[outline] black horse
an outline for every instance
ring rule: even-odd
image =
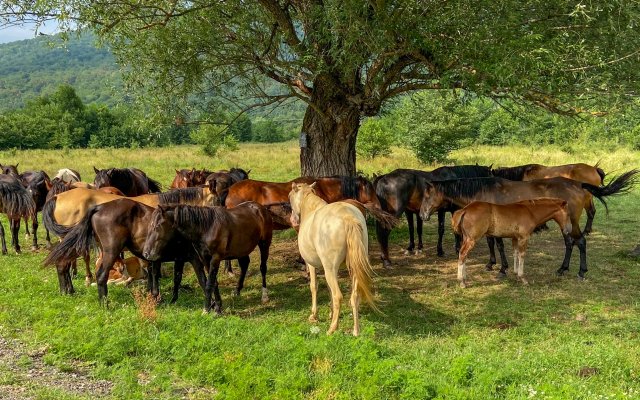
[[[19,239],[18,234],[21,217],[32,217],[35,213],[35,205],[31,196],[23,186],[16,176],[4,174],[0,174],[0,212],[6,214],[10,222],[10,228],[12,239],[12,244],[16,252],[20,253]],[[7,254],[5,235],[3,224],[0,221],[0,238],[2,246],[2,254]]]
[[[416,255],[423,250],[422,235],[422,228],[423,220],[418,216],[425,186],[425,182],[451,179],[483,177],[491,176],[491,167],[475,165],[463,165],[461,166],[447,166],[438,168],[430,172],[410,169],[397,169],[388,174],[377,177],[374,181],[375,190],[383,210],[397,217],[404,213],[408,221],[410,240],[407,252],[416,251]],[[376,228],[378,241],[381,247],[381,257],[385,267],[389,267],[391,263],[388,254],[388,241],[390,230],[377,223]],[[445,212],[453,212],[459,208],[452,204],[438,211],[438,236],[437,253],[440,257],[444,255],[442,243],[444,234]],[[413,222],[415,214],[417,222],[418,245],[416,250],[414,238],[414,229]],[[456,236],[456,250],[459,250],[459,237]]]
[[[42,211],[44,205],[46,201],[49,190],[53,187],[49,176],[42,170],[40,171],[27,171],[19,175],[23,185],[31,196],[35,205],[36,209],[32,219],[32,227],[33,237],[32,250],[38,250],[37,235],[38,223],[37,212]],[[51,245],[49,230],[45,228],[47,245]],[[25,227],[27,235],[30,234],[28,226],[28,218],[24,216]]]
[[[57,269],[61,293],[71,295],[74,291],[69,270],[70,263],[79,257],[89,255],[93,242],[96,241],[102,252],[102,261],[97,272],[98,297],[101,302],[105,301],[108,292],[107,283],[109,271],[122,252],[128,250],[138,257],[143,258],[143,247],[149,232],[153,208],[129,199],[123,198],[92,207],[85,216],[53,249],[45,261],[45,265],[55,265]],[[206,278],[202,264],[189,245],[176,240],[171,242],[164,248],[160,257],[152,262],[151,270],[148,274],[148,288],[154,297],[159,298],[159,288],[160,266],[162,261],[174,261],[174,285],[172,303],[177,300],[185,261],[191,262],[199,283],[204,291]]]
[[[104,169],[100,170],[94,167],[96,174],[94,181],[95,188],[99,188],[108,186],[112,186],[117,188],[129,197],[150,193],[156,193],[162,191],[161,185],[156,181],[148,177],[142,170],[134,168],[126,168],[122,169],[116,168]]]

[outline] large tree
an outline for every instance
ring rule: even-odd
[[[294,97],[308,104],[301,131],[301,174],[306,175],[355,174],[355,140],[362,117],[377,115],[385,102],[407,92],[426,89],[438,90],[459,88],[496,99],[507,98],[544,107],[551,111],[568,114],[580,113],[587,101],[621,95],[620,99],[637,94],[640,46],[638,2],[629,0],[559,1],[486,0],[468,1],[399,0],[261,0],[255,1],[185,0],[5,0],[0,7],[6,25],[54,18],[66,29],[91,29],[110,45],[132,84],[142,86],[149,95],[164,101],[163,107],[180,107],[207,99],[229,102],[241,110],[257,105],[276,105]],[[283,90],[274,90],[269,81],[276,81]]]

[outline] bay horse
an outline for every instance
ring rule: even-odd
[[[191,170],[187,169],[175,170],[176,174],[170,186],[171,189],[177,188],[181,188],[192,187],[200,185],[205,184],[206,178],[214,172],[205,169],[199,170],[192,168]]]
[[[33,234],[31,250],[38,250],[37,233],[38,225],[37,213],[42,210],[47,198],[48,193],[52,186],[51,180],[45,171],[27,171],[19,175],[21,182],[31,196],[35,205],[35,211],[32,217],[32,230]],[[24,216],[26,235],[29,236],[30,232],[28,226],[28,221],[29,217]],[[51,243],[49,230],[45,227],[47,244],[50,248]]]
[[[100,170],[94,167],[95,175],[94,184],[97,189],[106,186],[113,186],[119,189],[127,196],[131,197],[151,193],[161,192],[161,185],[156,181],[148,177],[142,170],[135,168],[112,168]]]
[[[229,188],[236,183],[248,179],[250,170],[248,172],[238,168],[231,168],[229,171],[223,170],[211,173],[206,177],[204,184],[209,187],[209,190],[217,196],[219,200],[218,205],[224,205],[225,203]]]
[[[634,186],[638,170],[631,170],[612,180],[609,184],[602,186],[597,186],[560,177],[548,179],[535,180],[524,182],[507,180],[502,178],[477,178],[428,182],[423,195],[423,201],[420,211],[422,219],[426,219],[441,207],[446,207],[452,203],[461,208],[473,201],[482,201],[498,204],[506,204],[524,200],[530,200],[542,197],[559,198],[568,201],[568,208],[571,216],[572,230],[570,234],[564,235],[565,243],[565,256],[562,265],[557,272],[560,276],[568,270],[573,246],[577,245],[580,252],[580,268],[578,276],[582,280],[587,271],[586,254],[586,238],[579,225],[580,217],[583,209],[593,204],[592,200],[594,196],[607,207],[606,198],[610,196],[626,193]],[[506,272],[507,266],[503,265],[500,272],[503,276]]]
[[[466,259],[469,252],[483,236],[488,236],[512,239],[514,255],[514,269],[519,279],[527,286],[528,282],[524,276],[524,258],[530,237],[538,226],[552,219],[560,226],[563,236],[569,235],[572,230],[572,225],[567,201],[561,199],[547,198],[540,198],[532,200],[526,200],[508,204],[495,204],[477,201],[473,201],[463,208],[455,212],[452,218],[452,227],[455,232],[463,237],[458,259],[458,280],[462,288],[466,287]]]
[[[410,169],[398,169],[384,175],[377,177],[374,181],[375,190],[383,210],[397,217],[405,214],[408,222],[410,241],[406,250],[407,254],[414,251],[416,255],[422,252],[423,246],[422,237],[423,221],[419,214],[425,183],[429,181],[465,178],[486,177],[491,176],[491,167],[475,165],[462,165],[460,166],[444,166],[431,171],[425,171]],[[381,258],[385,267],[390,267],[391,263],[388,252],[390,229],[376,223],[377,238],[381,248]],[[444,256],[443,243],[445,217],[445,212],[453,213],[457,208],[451,204],[449,207],[444,207],[438,210],[438,232],[437,255]],[[414,228],[413,223],[415,213],[418,239],[418,245],[416,249],[414,238]],[[456,237],[456,248],[459,248],[459,238]]]
[[[121,198],[97,205],[89,209],[80,222],[74,226],[54,248],[45,260],[43,265],[55,265],[57,269],[61,294],[74,294],[69,268],[69,263],[79,257],[89,257],[93,241],[99,246],[102,256],[102,261],[97,274],[98,297],[101,303],[105,303],[108,292],[107,284],[110,271],[124,250],[128,250],[139,258],[145,259],[143,252],[144,243],[149,233],[150,223],[154,208],[127,198]],[[175,261],[174,282],[180,278],[185,261],[191,262],[199,283],[204,289],[205,279],[203,266],[198,257],[191,251],[191,247],[179,241],[174,241],[165,246],[161,255],[151,263],[151,268],[147,275],[148,289],[157,300],[160,295],[159,289],[160,265],[162,261]],[[174,285],[172,302],[177,301],[179,285]]]
[[[373,273],[368,254],[368,235],[366,222],[360,210],[352,204],[339,201],[330,204],[315,193],[316,184],[294,183],[291,186],[289,198],[292,209],[292,225],[299,225],[298,242],[299,250],[306,263],[309,273],[312,302],[310,322],[317,323],[317,289],[316,268],[323,268],[326,281],[330,289],[332,301],[331,324],[326,334],[331,334],[337,330],[342,296],[338,282],[338,271],[341,265],[346,264],[352,283],[350,302],[354,318],[353,335],[358,336],[360,331],[359,322],[359,305],[361,296],[373,308],[377,310],[372,290],[373,282],[372,277]]]
[[[33,217],[35,213],[35,205],[31,196],[18,179],[12,174],[0,174],[0,212],[6,214],[10,222],[11,242],[16,252],[20,254],[19,235],[20,219],[23,217]],[[7,254],[7,250],[4,227],[0,220],[0,238],[2,246],[2,254]]]
[[[209,313],[213,303],[214,311],[218,314],[222,314],[222,303],[218,285],[217,276],[221,260],[238,259],[241,271],[235,294],[239,295],[244,283],[250,260],[249,255],[258,246],[260,250],[260,270],[262,277],[262,303],[269,301],[266,283],[267,263],[272,238],[273,224],[269,212],[260,204],[253,202],[245,202],[231,209],[220,207],[200,207],[181,205],[160,206],[153,213],[143,253],[144,258],[154,261],[159,259],[168,243],[179,238],[192,246],[200,259],[209,267],[209,271],[205,291],[204,311]],[[212,293],[215,299],[212,303]]]

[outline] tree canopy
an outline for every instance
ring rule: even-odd
[[[241,109],[280,104],[294,97],[303,100],[308,106],[302,128],[301,149],[302,174],[355,174],[355,139],[362,116],[377,115],[385,102],[407,92],[424,89],[464,89],[468,92],[499,100],[506,99],[539,106],[556,113],[573,114],[590,110],[597,103],[623,101],[638,94],[639,69],[635,67],[640,59],[639,3],[627,0],[577,1],[483,1],[375,0],[367,1],[308,0],[210,1],[138,0],[77,2],[73,0],[8,0],[0,6],[5,25],[56,18],[66,29],[89,28],[112,47],[119,63],[127,70],[127,82],[141,88],[173,115],[190,116],[192,106],[206,106],[214,99]],[[279,82],[281,88],[274,91],[267,81]]]

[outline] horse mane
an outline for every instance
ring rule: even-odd
[[[190,187],[186,188],[173,189],[167,192],[161,193],[158,195],[159,199],[159,203],[163,205],[172,204],[176,204],[193,203],[197,201],[201,201],[203,197],[203,192],[202,188],[198,187]]]
[[[157,193],[162,192],[162,186],[159,182],[155,180],[150,178],[147,176],[149,191],[149,193]]]
[[[135,169],[129,168],[113,168],[106,170],[100,170],[103,171],[109,176],[111,182],[121,180],[125,180],[129,182],[133,182],[133,177],[136,173],[140,173],[143,177],[147,179],[148,183],[149,193],[157,193],[162,191],[162,187],[160,183],[148,177],[143,171]]]
[[[330,178],[339,180],[341,185],[341,193],[345,199],[359,199],[360,189],[359,182],[369,182],[365,177],[359,176],[351,177],[353,176],[345,176],[335,175],[330,177]]]
[[[455,198],[460,197],[467,198],[471,198],[480,193],[484,193],[489,189],[493,188],[502,183],[505,179],[497,177],[482,177],[480,178],[454,179],[452,180],[434,181],[431,182],[435,188],[441,191],[446,197]]]
[[[490,167],[478,165],[461,165],[455,166],[446,167],[451,169],[454,174],[460,179],[473,178],[486,177],[491,176],[492,171]]]
[[[491,170],[494,176],[514,181],[522,181],[526,172],[528,172],[534,164],[528,164],[512,167],[502,167]]]
[[[230,169],[229,174],[232,178],[234,182],[234,183],[239,181],[248,179],[250,177],[249,176],[248,172],[243,169],[234,167]]]
[[[185,205],[176,205],[174,209],[174,218],[176,226],[183,226],[194,227],[199,230],[206,230],[210,227],[216,224],[221,225],[227,225],[230,219],[226,209],[223,207],[204,207]]]
[[[0,180],[0,210],[9,216],[13,217],[18,216],[32,216],[35,212],[35,204],[31,196],[17,178],[7,180],[7,179]]]
[[[64,192],[70,190],[71,186],[66,183],[61,179],[56,177],[52,181],[51,180],[52,186],[47,197],[48,198],[52,197],[56,195]]]

